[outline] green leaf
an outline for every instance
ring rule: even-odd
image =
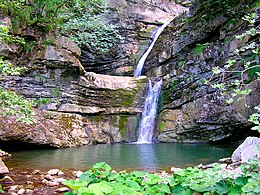
[[[174,188],[171,193],[173,195],[186,195],[185,190],[185,188],[181,185],[180,184],[175,187]]]
[[[230,186],[226,181],[222,180],[221,181],[215,184],[212,188],[213,190],[217,192],[217,193],[221,195],[223,194],[227,194],[229,192],[230,188]]]
[[[106,172],[108,172],[112,170],[112,168],[105,162],[100,162],[93,165],[93,167],[94,171],[96,169],[102,169]]]
[[[74,180],[67,180],[63,182],[63,184],[74,190],[76,190],[76,191],[80,188],[88,185],[88,181]]]
[[[147,182],[151,185],[152,185],[156,184],[162,180],[162,178],[158,176],[153,174],[149,174],[147,178],[147,179],[151,181]]]
[[[132,180],[127,179],[126,181],[126,185],[131,188],[135,189],[137,191],[141,191],[141,189],[140,185],[136,182]]]
[[[235,184],[239,186],[243,186],[247,183],[248,179],[244,177],[239,177],[235,179],[234,182]]]
[[[88,187],[89,190],[93,191],[94,194],[97,195],[107,194],[113,191],[113,188],[110,186],[109,185],[107,182],[99,182],[101,183],[90,184]]]
[[[71,192],[67,192],[62,195],[75,195],[75,193]]]
[[[143,177],[147,175],[147,173],[145,172],[138,171],[134,171],[131,173],[137,177]]]
[[[157,186],[158,190],[164,193],[168,193],[167,194],[171,193],[169,186],[163,183],[162,183]]]
[[[174,172],[174,174],[181,176],[185,176],[189,174],[190,172],[190,171],[183,169],[185,170],[182,170]]]
[[[195,191],[200,192],[204,192],[209,191],[209,186],[205,183],[198,183],[200,184],[195,183],[191,185],[190,188]]]
[[[228,195],[236,195],[241,194],[242,190],[241,192],[241,187],[237,186],[233,186],[232,188],[231,186],[230,192],[229,190]]]
[[[78,193],[76,194],[83,195],[99,195],[97,194],[93,191],[93,190],[86,187],[81,187],[78,191]]]
[[[120,175],[116,173],[112,173],[112,171],[108,176],[108,181],[112,181],[118,178],[119,176]]]

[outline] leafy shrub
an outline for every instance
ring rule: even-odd
[[[104,14],[90,17],[88,14],[84,14],[84,16],[79,18],[71,18],[63,25],[62,30],[64,34],[70,34],[71,40],[75,42],[80,46],[85,46],[83,45],[88,44],[93,48],[91,49],[96,49],[99,51],[108,52],[110,48],[114,46],[121,38],[119,34],[118,33],[117,26],[111,24],[105,23]]]
[[[31,124],[33,123],[33,119],[31,115],[32,113],[32,108],[33,102],[23,99],[23,97],[18,95],[14,92],[7,90],[0,86],[0,111],[1,111],[0,115],[5,116],[16,116],[18,121],[20,121],[23,123]],[[5,60],[1,57],[0,58],[0,74],[5,75],[3,76],[13,75],[11,76],[19,75],[22,71],[26,70],[26,68],[14,67],[9,61]],[[22,39],[8,34],[8,28],[5,26],[1,26],[0,24],[0,41],[2,41],[6,43],[10,43],[14,42],[22,44],[24,43],[24,40]]]
[[[226,103],[231,104],[234,100],[234,99],[238,100],[245,96],[249,94],[252,90],[247,87],[254,82],[258,82],[260,78],[260,66],[259,61],[260,53],[259,42],[252,40],[254,41],[250,41],[242,46],[243,47],[238,48],[233,51],[234,55],[233,59],[228,59],[223,67],[215,66],[212,70],[212,78],[208,81],[205,82],[208,83],[217,77],[220,78],[219,83],[210,85],[217,89],[221,92],[223,96],[229,94],[230,98],[227,98]],[[247,23],[249,30],[247,30],[241,34],[234,37],[242,42],[245,37],[255,37],[260,35],[259,27],[255,24],[259,17],[255,12],[253,13],[249,13],[242,18]],[[251,129],[260,131],[259,116],[259,109],[256,113],[249,117],[249,121],[256,125]],[[235,77],[236,79],[227,80],[228,76],[230,78]],[[258,109],[260,105],[256,107]]]
[[[62,34],[64,34],[70,37],[72,41],[76,42],[79,46],[83,46],[86,44],[90,45],[92,49],[103,52],[109,52],[110,48],[116,45],[122,38],[119,34],[117,25],[109,24],[106,20],[106,14],[105,10],[100,8],[98,15],[96,9],[87,12],[77,5],[76,5],[70,9],[75,10],[75,6],[78,8],[76,12],[68,14],[67,12],[65,16],[61,16],[67,21],[58,27],[61,29]],[[92,1],[87,1],[90,2]]]

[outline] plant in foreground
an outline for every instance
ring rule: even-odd
[[[227,171],[223,171],[220,167],[220,164],[217,164],[212,168],[206,170],[202,170],[197,167],[185,169],[164,177],[156,173],[152,174],[147,172],[135,171],[128,173],[126,171],[114,172],[109,165],[104,162],[96,163],[92,169],[82,174],[80,178],[75,180],[67,180],[62,183],[73,190],[64,194],[67,195],[72,195],[79,194],[77,195],[92,194],[109,194],[113,195],[120,194],[145,194],[149,195],[156,194],[164,194],[191,195],[195,193],[208,195],[213,194],[226,194],[230,195],[245,194],[253,194],[256,192],[260,192],[260,185],[259,170],[260,166],[259,161],[251,161],[247,165],[242,167],[243,172],[240,176]]]

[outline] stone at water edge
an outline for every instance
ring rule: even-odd
[[[256,157],[259,159],[260,159],[260,151],[258,147],[257,148],[257,144],[260,144],[260,138],[254,137],[247,137],[245,141],[234,151],[231,157],[233,162],[239,162],[237,161],[246,162],[251,158]]]
[[[171,167],[171,172],[174,172],[172,173],[179,171],[183,170],[184,169],[173,167]]]
[[[6,166],[2,160],[2,158],[0,158],[0,175],[9,173],[9,170]]]
[[[57,175],[58,174],[60,170],[58,169],[52,169],[48,171],[47,174],[52,175]]]

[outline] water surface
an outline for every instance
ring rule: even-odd
[[[97,162],[104,161],[111,165],[113,169],[118,170],[126,169],[127,170],[142,170],[149,171],[168,170],[172,167],[179,167],[194,166],[201,163],[206,164],[214,162],[221,158],[230,156],[234,150],[234,146],[217,146],[206,144],[193,144],[161,143],[159,144],[135,144],[91,145],[75,148],[57,149],[35,150],[12,152],[12,159],[7,161],[6,164],[11,167],[42,169],[58,168],[65,169],[86,170],[90,168]]]

